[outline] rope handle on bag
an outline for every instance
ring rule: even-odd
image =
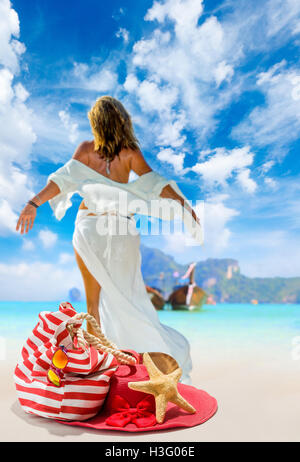
[[[88,345],[94,347],[99,350],[112,354],[121,364],[135,364],[137,363],[136,359],[132,356],[123,352],[112,342],[108,340],[102,331],[95,318],[87,313],[79,313],[69,320],[67,324],[68,329],[72,338],[77,335],[78,344],[81,348],[85,350]],[[90,323],[97,335],[97,337],[91,334],[84,330],[81,326],[77,327],[75,326],[80,320],[85,320]]]

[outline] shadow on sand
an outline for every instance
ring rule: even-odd
[[[176,428],[157,431],[149,431],[133,433],[114,430],[110,431],[106,430],[105,431],[95,430],[85,427],[74,427],[62,424],[57,421],[29,414],[24,412],[17,400],[16,400],[11,407],[12,413],[18,418],[22,420],[27,424],[32,426],[41,428],[42,427],[47,430],[49,434],[61,437],[76,436],[87,434],[110,437],[109,439],[111,440],[116,437],[126,440],[131,439],[136,439],[139,437],[144,437],[147,435],[173,433],[174,431],[187,430],[184,428]]]

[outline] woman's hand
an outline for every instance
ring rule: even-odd
[[[24,208],[21,213],[18,222],[16,226],[16,230],[17,232],[21,226],[21,235],[24,231],[27,233],[29,229],[32,229],[37,212],[36,208],[28,203]],[[60,189],[54,181],[50,180],[50,182],[35,196],[30,200],[32,201],[39,206],[40,206],[60,193]]]
[[[168,184],[163,188],[161,192],[160,197],[165,198],[169,198],[178,201],[182,206],[183,207],[190,212],[193,218],[196,222],[199,226],[200,225],[200,221],[195,212],[184,200],[181,196],[176,193],[172,187]]]
[[[37,213],[37,209],[33,206],[29,204],[27,204],[22,211],[16,226],[16,230],[17,232],[21,226],[21,230],[20,233],[23,234],[25,229],[26,234],[30,228],[31,230]]]

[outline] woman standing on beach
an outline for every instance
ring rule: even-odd
[[[167,353],[176,359],[183,371],[181,382],[190,383],[190,374],[192,367],[189,342],[183,335],[173,328],[160,323],[158,316],[147,294],[141,271],[140,236],[135,227],[134,212],[134,204],[138,201],[148,205],[151,200],[162,198],[178,201],[183,208],[187,209],[201,232],[198,219],[174,181],[170,181],[153,171],[144,158],[134,133],[131,118],[121,102],[110,96],[104,96],[98,99],[88,114],[93,134],[94,140],[81,143],[70,160],[48,177],[47,185],[25,206],[20,215],[16,228],[22,234],[32,228],[36,215],[37,207],[48,201],[57,219],[61,220],[68,208],[72,205],[70,198],[77,191],[83,198],[77,214],[72,242],[76,260],[83,278],[86,295],[87,310],[99,322],[105,335],[122,349],[129,348],[139,352],[152,351]],[[138,180],[128,183],[131,170],[138,175]],[[122,228],[124,232],[117,234],[116,228]],[[126,206],[124,205],[123,194],[126,194]]]

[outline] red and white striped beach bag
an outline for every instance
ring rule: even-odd
[[[111,377],[118,366],[118,362],[112,354],[100,351],[94,347],[89,345],[84,349],[79,347],[75,348],[73,340],[67,327],[69,321],[77,314],[71,304],[62,302],[57,313],[44,311],[39,314],[39,321],[22,349],[21,357],[15,369],[14,377],[18,398],[22,407],[26,412],[44,417],[62,420],[86,420],[96,415],[101,408],[108,392]],[[58,387],[48,381],[47,375],[54,352],[61,344],[66,348],[69,361],[65,369],[61,385]]]

